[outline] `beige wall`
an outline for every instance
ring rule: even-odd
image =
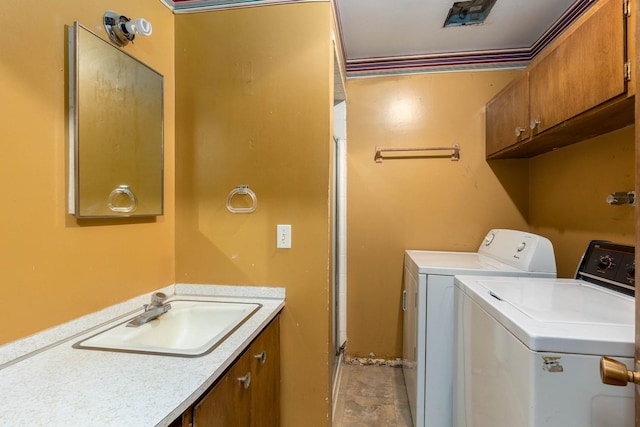
[[[174,213],[174,64],[173,53],[174,25],[173,13],[156,0],[127,1],[112,0],[107,7],[131,17],[144,16],[154,25],[153,35],[125,48],[128,52],[165,75],[165,215],[153,220],[125,221],[77,221],[67,214],[66,173],[67,156],[65,68],[65,27],[77,21],[102,37],[106,36],[101,23],[106,4],[79,0],[51,1],[23,0],[3,2],[0,18],[3,40],[0,62],[0,105],[2,153],[0,157],[1,208],[0,213],[0,263],[2,296],[5,303],[0,311],[0,343],[5,343],[173,282],[174,273],[173,259]]]
[[[635,127],[631,126],[611,133],[534,158],[530,160],[530,231],[544,235],[554,243],[559,277],[572,277],[582,254],[591,239],[602,239],[634,245],[634,209],[630,206],[610,206],[605,201],[607,194],[617,191],[632,191],[635,187],[635,164],[634,135]]]
[[[475,251],[488,229],[495,227],[527,229],[527,161],[510,161],[489,167],[485,160],[484,137],[484,104],[517,74],[510,71],[431,74],[351,80],[347,82],[348,192],[348,268],[348,307],[347,311],[348,353],[353,356],[368,356],[373,352],[376,356],[391,358],[401,356],[402,332],[401,306],[403,251],[408,248],[434,250]],[[445,158],[388,160],[374,163],[374,147],[422,147],[449,146],[455,143],[461,146],[461,159],[457,163]]]
[[[514,76],[515,72],[496,72],[454,73],[348,80],[348,310],[348,352],[349,356],[368,357],[371,353],[384,358],[400,357],[402,352],[402,315],[401,306],[403,249],[475,251],[487,230],[494,227],[528,230],[548,237],[555,246],[559,277],[571,277],[589,239],[606,239],[633,244],[633,209],[625,206],[611,207],[604,202],[606,195],[614,191],[628,191],[634,189],[634,128],[628,128],[528,160],[485,161],[484,104]],[[373,161],[375,146],[393,147],[446,146],[454,143],[461,144],[461,160],[457,163],[442,159],[385,160],[381,165]]]
[[[327,424],[330,406],[329,361],[329,189],[331,153],[331,95],[332,55],[330,2],[238,9],[176,16],[176,127],[177,152],[176,281],[183,282],[281,286],[286,288],[287,300],[281,321],[283,426],[318,426]],[[253,214],[232,214],[226,208],[227,194],[239,184],[247,184],[257,195],[258,207]],[[292,224],[292,249],[276,249],[276,224]]]

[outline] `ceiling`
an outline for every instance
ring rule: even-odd
[[[435,67],[440,63],[461,67],[465,65],[465,59],[473,57],[471,65],[478,65],[483,60],[500,59],[503,64],[530,60],[528,53],[553,25],[563,25],[562,18],[571,18],[573,8],[583,9],[580,0],[497,0],[483,24],[443,28],[443,25],[454,0],[335,0],[346,58],[352,72],[370,69],[379,72],[384,70],[385,64],[402,67],[403,62],[419,67],[428,67],[430,58]]]
[[[497,0],[483,24],[443,28],[443,24],[455,0],[331,0],[335,8],[348,77],[486,68],[523,68],[543,48],[597,0]],[[303,0],[173,0],[172,4],[176,13],[200,10],[254,6],[275,3],[290,3]]]

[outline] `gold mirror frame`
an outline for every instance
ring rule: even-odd
[[[69,71],[68,76],[69,102],[69,213],[79,218],[101,218],[155,216],[163,214],[163,76],[135,58],[96,35],[76,22],[69,30]]]

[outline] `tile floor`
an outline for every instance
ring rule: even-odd
[[[351,364],[343,364],[333,421],[333,427],[413,427],[404,381],[402,369],[397,367]]]

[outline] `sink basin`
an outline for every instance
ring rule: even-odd
[[[261,304],[176,299],[168,302],[172,308],[158,318],[136,327],[126,327],[131,318],[113,327],[74,344],[73,348],[165,355],[187,357],[196,357],[209,353],[230,335],[261,307]]]

